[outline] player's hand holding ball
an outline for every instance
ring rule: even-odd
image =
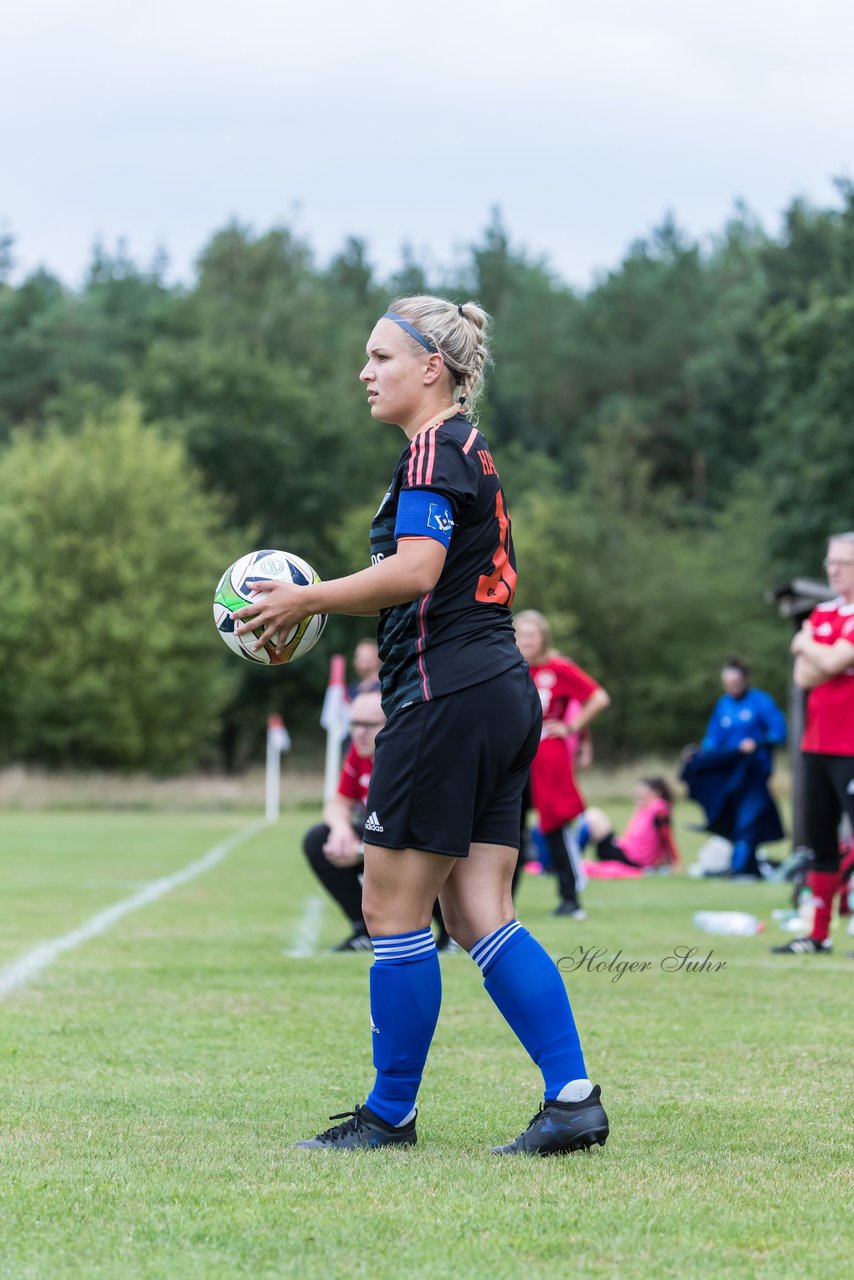
[[[253,646],[255,650],[261,649],[268,643],[272,643],[277,653],[282,653],[286,641],[277,637],[285,637],[306,618],[305,587],[274,579],[258,580],[255,585],[252,602],[233,612],[236,623],[235,634],[240,635],[254,634],[257,638]]]
[[[214,598],[214,620],[223,641],[243,658],[264,665],[288,663],[310,651],[321,635],[327,620],[325,614],[313,614],[307,604],[305,590],[320,581],[314,570],[303,560],[289,552],[263,550],[249,553],[227,569],[216,590]]]

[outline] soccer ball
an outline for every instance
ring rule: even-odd
[[[328,615],[316,614],[304,618],[291,630],[281,653],[275,652],[279,638],[275,636],[257,650],[252,649],[253,637],[260,636],[262,629],[239,636],[235,633],[234,611],[251,602],[263,579],[277,579],[305,586],[321,581],[319,577],[307,562],[288,552],[276,550],[257,550],[243,556],[225,571],[216,589],[213,604],[214,621],[220,635],[229,648],[246,660],[263,665],[286,664],[307,653],[313,648],[325,628]]]

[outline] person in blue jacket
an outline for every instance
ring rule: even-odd
[[[721,672],[724,693],[715,704],[699,751],[686,764],[683,774],[691,795],[706,809],[709,829],[733,842],[731,875],[759,875],[755,849],[759,843],[783,838],[784,833],[775,802],[768,789],[768,780],[772,774],[774,749],[785,742],[787,729],[784,714],[767,692],[750,686],[750,667],[735,656],[725,662]]]

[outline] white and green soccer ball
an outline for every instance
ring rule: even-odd
[[[316,614],[304,618],[288,633],[281,653],[276,652],[280,637],[275,636],[256,651],[251,647],[263,629],[239,636],[235,633],[234,611],[253,601],[256,592],[263,591],[263,579],[277,579],[305,586],[319,582],[320,578],[307,562],[291,553],[277,550],[257,550],[243,556],[225,571],[216,589],[213,604],[214,619],[218,632],[228,647],[247,661],[263,665],[276,665],[289,663],[309,652],[314,646],[325,628],[328,615]]]

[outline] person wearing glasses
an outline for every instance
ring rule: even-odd
[[[812,934],[772,949],[779,954],[819,954],[831,951],[829,934],[834,897],[840,886],[839,824],[844,811],[854,825],[854,530],[831,536],[824,565],[835,598],[816,607],[792,641],[795,683],[807,693],[806,722],[802,743],[805,795],[805,823],[807,842],[814,855],[814,867],[806,877],[816,905]]]
[[[358,694],[350,705],[350,727],[351,744],[343,762],[336,794],[328,799],[324,807],[322,822],[307,830],[303,842],[303,850],[314,873],[350,922],[351,935],[333,949],[337,951],[371,951],[371,944],[362,911],[362,883],[365,804],[374,760],[376,736],[385,723],[379,692]]]
[[[372,944],[362,910],[362,891],[365,823],[368,816],[365,808],[376,748],[376,737],[386,722],[379,691],[357,694],[350,705],[350,745],[342,765],[337,792],[325,804],[322,822],[309,829],[303,840],[303,850],[316,877],[341,909],[351,925],[351,934],[332,949],[337,952],[372,951]],[[451,951],[457,948],[446,931],[437,900],[432,914],[438,928],[436,944],[438,951]]]

